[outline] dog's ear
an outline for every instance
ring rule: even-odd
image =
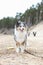
[[[25,20],[25,25],[27,29],[28,32],[28,24]]]
[[[27,22],[24,22],[24,25],[27,26]]]
[[[20,24],[20,21],[17,21],[16,24],[17,28]]]
[[[27,26],[28,23],[29,22],[25,22]]]
[[[27,23],[28,22],[24,21],[24,24],[27,25]]]

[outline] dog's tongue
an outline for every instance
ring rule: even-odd
[[[23,32],[23,30],[20,31]]]
[[[24,29],[20,29],[20,30],[22,33]]]

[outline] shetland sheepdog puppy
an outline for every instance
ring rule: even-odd
[[[14,39],[16,43],[16,52],[24,52],[24,51],[26,47],[27,34],[27,28],[28,30],[26,22],[19,21],[15,24],[14,33]]]

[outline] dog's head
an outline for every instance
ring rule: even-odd
[[[25,22],[18,21],[16,24],[16,28],[17,30],[22,32],[26,30],[27,30],[27,26]]]

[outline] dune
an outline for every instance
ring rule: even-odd
[[[9,34],[12,32],[9,30],[6,31],[9,33],[6,34],[3,33],[7,30],[4,31],[1,30],[0,31],[1,32],[2,31],[2,33],[0,33],[0,60],[0,65],[43,65],[43,20],[42,22],[36,25],[31,27],[28,32],[31,34],[27,37],[27,46],[24,53],[16,53],[15,51],[16,47],[14,39],[14,35],[13,34]],[[33,32],[36,32],[36,36],[33,35]]]
[[[28,36],[28,41],[27,39],[28,43],[28,46],[30,47],[27,48],[28,52],[37,56],[43,57],[43,20],[42,22],[36,25],[35,24],[35,28],[34,26],[32,30],[29,30],[30,34],[30,36]],[[33,32],[36,32],[36,36],[33,35]]]

